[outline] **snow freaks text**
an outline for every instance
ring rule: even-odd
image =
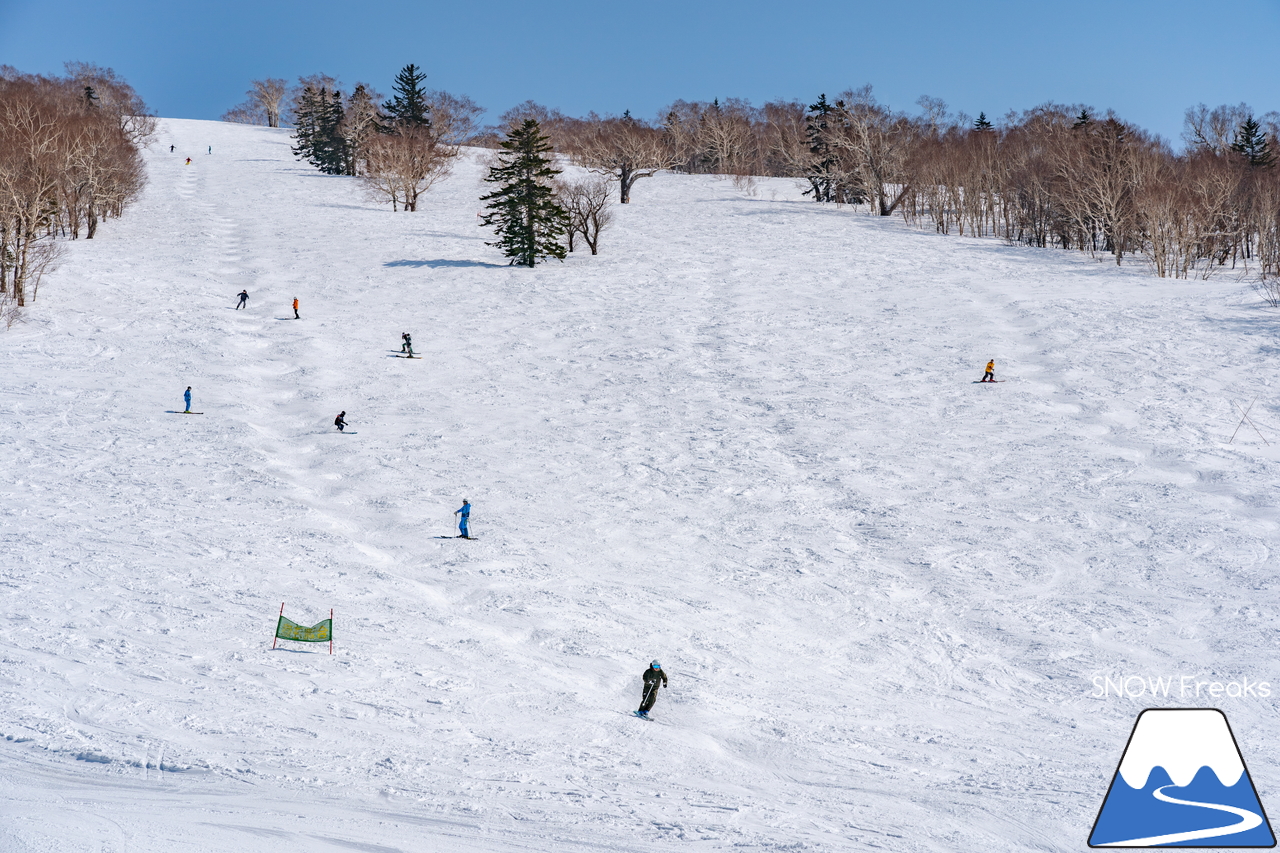
[[[1155,697],[1173,697],[1181,699],[1266,698],[1271,697],[1271,684],[1266,681],[1252,681],[1247,678],[1225,681],[1212,680],[1193,676],[1133,676],[1094,676],[1092,698],[1104,698],[1112,696],[1124,698]]]

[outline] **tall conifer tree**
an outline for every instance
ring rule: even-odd
[[[813,194],[815,201],[822,202],[830,202],[834,200],[834,173],[837,162],[829,137],[829,123],[832,119],[833,107],[826,99],[824,92],[815,104],[809,105],[806,120],[806,135],[810,148],[810,152],[816,156],[809,173],[805,176],[810,183],[810,189],[803,194]]]
[[[1236,130],[1232,144],[1231,149],[1244,157],[1249,166],[1253,168],[1268,168],[1274,163],[1274,154],[1260,124],[1253,116],[1249,116]]]
[[[569,216],[556,199],[551,183],[561,171],[554,168],[549,154],[552,150],[547,138],[541,134],[538,122],[528,118],[521,126],[510,131],[501,145],[500,163],[491,168],[485,181],[499,185],[495,191],[482,197],[488,210],[481,225],[494,227],[499,240],[486,244],[501,249],[512,265],[533,267],[539,258],[552,257],[563,260],[567,250],[560,240],[569,229]]]
[[[430,126],[430,106],[427,101],[425,90],[421,87],[427,76],[412,63],[407,65],[397,74],[393,87],[393,96],[383,103],[382,109],[387,118],[386,131],[393,131],[397,128]]]
[[[345,140],[341,128],[344,112],[341,93],[335,89],[306,87],[295,111],[295,139],[297,144],[291,149],[294,155],[311,163],[324,173],[337,175],[350,174]]]

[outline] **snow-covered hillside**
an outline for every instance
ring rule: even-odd
[[[92,240],[75,243],[22,324],[0,339],[0,851],[342,851],[1081,850],[1138,711],[1147,705],[1223,707],[1266,807],[1280,813],[1280,731],[1274,698],[1098,697],[1094,676],[1177,675],[1279,681],[1277,569],[1276,317],[1239,282],[1173,283],[1073,254],[940,236],[802,199],[792,181],[761,181],[753,197],[714,177],[662,176],[639,183],[596,258],[582,253],[529,270],[506,267],[477,224],[483,169],[474,153],[410,215],[366,201],[350,179],[323,176],[290,156],[287,131],[178,120],[162,122],[144,200]],[[335,648],[271,642],[280,602],[291,619],[309,625],[335,612]],[[642,669],[656,656],[671,676],[649,724],[634,718]],[[449,539],[462,498],[472,500],[474,542]],[[1274,443],[1266,445],[1231,410],[1259,396],[1251,416]],[[423,360],[393,357],[408,330]],[[200,416],[175,415],[190,384]],[[1002,385],[974,384],[991,357]],[[333,431],[341,409],[355,434]]]

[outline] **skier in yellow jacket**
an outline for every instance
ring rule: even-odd
[[[986,366],[986,371],[981,381],[982,382],[994,382],[994,368],[995,364],[994,360],[990,360]]]

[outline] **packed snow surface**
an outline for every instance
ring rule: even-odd
[[[582,251],[531,270],[506,266],[478,224],[485,152],[470,152],[414,213],[394,212],[291,157],[286,130],[167,120],[149,153],[146,196],[92,241],[76,241],[21,323],[0,338],[0,851],[207,851],[1008,851],[1081,849],[1142,707],[1222,707],[1266,807],[1280,813],[1276,695],[1099,695],[1102,679],[1163,676],[1278,684],[1276,315],[1229,271],[1207,282],[1163,282],[1133,264],[943,235],[804,199],[794,181],[664,175],[640,182],[594,258]],[[286,618],[310,626],[334,612],[336,645],[271,644],[282,601]],[[641,672],[656,657],[671,676],[649,723],[635,718]],[[450,538],[463,497],[472,500],[474,542]],[[407,330],[423,359],[395,358]],[[175,414],[189,385],[200,416]],[[991,358],[1000,384],[974,384]]]

